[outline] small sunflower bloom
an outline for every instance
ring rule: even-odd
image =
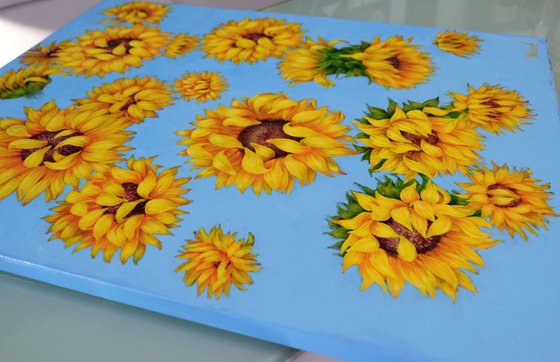
[[[206,34],[202,42],[202,49],[208,58],[214,58],[221,62],[228,60],[236,64],[243,62],[252,63],[265,60],[270,57],[274,57],[279,58],[283,52],[290,48],[298,45],[302,40],[303,33],[300,24],[285,22],[284,20],[271,18],[259,18],[253,19],[247,18],[241,21],[230,21],[215,28],[210,33]]]
[[[444,32],[439,32],[436,39],[432,42],[441,50],[461,57],[465,57],[477,53],[480,48],[481,39],[475,36],[469,35],[469,33],[464,33],[453,31],[448,31]]]
[[[208,232],[203,228],[194,233],[194,239],[187,241],[177,258],[187,260],[176,269],[177,272],[184,272],[184,282],[188,287],[196,283],[198,295],[201,295],[206,289],[208,298],[214,297],[218,299],[223,295],[229,295],[232,285],[245,292],[246,286],[253,283],[250,273],[261,270],[260,266],[256,259],[258,255],[252,253],[254,242],[254,235],[249,233],[247,240],[237,238],[237,233],[223,233],[221,226],[213,227]]]
[[[144,23],[157,24],[161,22],[169,11],[169,7],[163,4],[159,4],[143,1],[134,1],[124,4],[115,6],[104,11],[103,14],[109,16],[110,18],[102,21],[102,23],[120,24],[125,23],[139,24]]]
[[[50,76],[54,71],[46,65],[42,65],[40,66],[34,66],[26,68],[22,68],[16,71],[12,69],[6,72],[0,76],[0,99],[10,99],[33,95],[46,87],[51,81]]]
[[[201,73],[197,72],[187,72],[180,78],[175,81],[175,86],[181,97],[189,101],[196,100],[196,102],[205,102],[209,100],[214,100],[220,98],[223,91],[224,91],[228,88],[228,84],[224,77],[220,74],[206,71]]]
[[[428,53],[420,51],[418,45],[411,45],[412,38],[406,40],[401,36],[394,36],[382,42],[381,37],[376,37],[364,51],[347,55],[347,57],[362,61],[366,74],[371,81],[387,88],[394,88],[398,89],[407,88],[413,88],[417,85],[426,82],[429,76],[431,76],[434,70]]]
[[[484,261],[476,251],[494,246],[497,242],[481,229],[489,226],[483,218],[473,216],[470,208],[455,202],[456,198],[432,182],[426,180],[422,183],[412,180],[405,183],[399,179],[395,181],[388,179],[375,189],[363,187],[362,191],[354,191],[348,194],[348,204],[339,204],[339,215],[332,218],[330,222],[332,236],[341,239],[336,248],[340,249],[343,260],[343,272],[356,265],[362,278],[361,291],[375,284],[396,298],[407,282],[414,286],[425,296],[435,297],[438,289],[455,301],[459,287],[475,292],[477,291],[465,270],[477,274],[477,267],[484,267]]]
[[[453,100],[453,106],[455,111],[467,113],[467,118],[472,127],[480,127],[486,131],[495,134],[501,134],[505,131],[513,132],[520,129],[520,125],[528,124],[527,120],[534,118],[531,109],[527,107],[528,102],[523,99],[517,92],[508,90],[497,85],[492,86],[487,83],[476,89],[468,85],[469,93],[465,95],[453,92],[449,92]]]
[[[158,28],[138,24],[131,27],[123,26],[111,27],[100,30],[89,30],[74,41],[68,41],[61,44],[57,56],[61,67],[77,75],[83,75],[90,77],[95,75],[102,77],[111,72],[123,73],[133,67],[141,67],[144,61],[150,60],[157,56],[162,55],[164,49],[169,40],[169,35]]]
[[[49,44],[43,46],[40,44],[38,44],[32,48],[27,51],[19,57],[20,62],[29,66],[42,66],[44,65],[55,69],[58,65],[57,55],[60,49],[60,44],[53,41]]]
[[[514,168],[510,170],[507,164],[500,166],[493,164],[492,169],[486,168],[473,169],[468,175],[471,181],[457,184],[465,190],[464,198],[468,199],[469,205],[473,210],[480,210],[482,217],[489,219],[491,224],[496,226],[500,231],[506,229],[512,238],[516,233],[527,239],[526,230],[536,236],[536,231],[539,227],[546,228],[546,221],[545,217],[558,216],[549,205],[552,194],[549,190],[550,184],[540,184],[541,180],[535,179],[531,174],[531,170],[527,169],[518,170]]]
[[[324,66],[324,62],[327,58],[328,52],[335,50],[334,45],[342,41],[336,40],[327,41],[319,36],[316,42],[308,38],[296,48],[290,49],[285,52],[278,66],[282,77],[290,82],[290,86],[300,83],[313,81],[321,85],[326,88],[330,86],[335,86],[333,82],[326,77],[332,73]]]
[[[101,172],[107,169],[121,158],[121,152],[131,149],[123,145],[130,140],[131,132],[123,132],[116,117],[103,111],[79,111],[73,108],[62,110],[52,101],[37,109],[25,108],[26,119],[8,118],[0,119],[0,200],[15,192],[17,198],[25,205],[44,191],[46,202],[55,199],[63,193],[66,184],[77,189],[81,179],[88,179],[94,171]]]
[[[153,158],[129,158],[123,168],[114,166],[104,172],[96,173],[78,190],[70,191],[64,200],[51,210],[55,212],[45,218],[51,225],[48,233],[53,233],[51,239],[61,239],[66,247],[75,246],[74,251],[90,248],[92,257],[96,257],[102,250],[105,262],[110,262],[114,254],[120,250],[120,261],[124,264],[132,257],[135,264],[144,256],[147,246],[162,248],[162,244],[156,235],[171,234],[170,229],[175,228],[181,219],[177,216],[186,213],[178,208],[191,202],[182,196],[190,190],[183,187],[190,179],[177,177],[178,167],[166,169],[160,172],[161,166],[153,165]]]
[[[209,177],[216,176],[216,188],[234,185],[243,193],[250,185],[256,194],[260,195],[263,190],[268,194],[273,190],[285,193],[290,193],[296,178],[302,186],[313,182],[317,172],[330,176],[343,173],[332,157],[356,154],[345,143],[353,139],[345,134],[351,129],[341,124],[345,116],[340,112],[331,112],[325,107],[317,108],[315,100],[295,101],[282,94],[258,94],[252,97],[233,100],[230,107],[221,106],[216,109],[208,110],[193,123],[196,128],[177,132],[184,137],[179,143],[188,147],[180,154],[191,157],[187,162],[193,164],[193,169],[199,169],[198,177]]]
[[[165,55],[173,59],[179,56],[184,55],[194,50],[198,46],[199,38],[193,35],[185,34],[179,34],[172,37],[169,42],[165,48]]]
[[[78,108],[84,110],[105,110],[111,114],[117,115],[119,119],[123,121],[123,127],[143,122],[145,118],[153,118],[158,117],[156,112],[170,105],[175,98],[171,95],[173,93],[171,85],[168,85],[154,77],[119,78],[111,83],[106,83],[87,92],[87,97],[74,100]]]
[[[440,174],[468,173],[469,168],[479,163],[480,157],[476,152],[483,149],[482,136],[475,130],[468,126],[464,116],[456,118],[444,118],[448,111],[435,107],[426,107],[422,109],[414,109],[405,113],[400,107],[396,106],[394,113],[388,118],[375,119],[367,116],[354,124],[363,132],[356,137],[364,147],[358,146],[357,149],[361,150],[373,171],[386,171],[396,174],[405,175],[408,181],[418,175],[423,175],[432,178]]]

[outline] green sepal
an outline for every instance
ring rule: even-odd
[[[23,86],[10,90],[6,89],[0,91],[0,99],[11,99],[18,98],[35,94],[45,88],[52,81],[50,77],[46,76],[44,77],[48,82],[26,82]]]
[[[468,205],[468,199],[458,196],[460,195],[456,192],[454,191],[450,193],[451,197],[451,199],[449,203],[451,205],[457,205],[464,206]]]
[[[342,75],[346,77],[364,76],[367,77],[366,68],[360,60],[355,59],[345,56],[363,52],[370,44],[366,42],[363,42],[358,45],[351,45],[341,48],[331,48],[323,50],[323,58],[319,64],[319,68],[329,75]]]
[[[407,103],[403,103],[403,108],[402,108],[404,112],[408,112],[414,110],[422,110],[427,107],[438,107],[439,105],[439,97],[437,97],[426,101],[422,103],[409,100],[408,101]]]

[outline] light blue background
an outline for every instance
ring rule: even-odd
[[[121,265],[117,256],[110,265],[100,258],[91,259],[88,249],[74,254],[59,239],[48,243],[48,224],[41,219],[56,202],[45,203],[41,196],[23,208],[13,195],[0,202],[0,268],[95,295],[295,347],[354,360],[378,358],[428,360],[551,360],[559,353],[560,289],[558,257],[560,226],[557,218],[551,220],[548,231],[542,230],[526,242],[518,237],[511,239],[504,233],[492,233],[504,243],[480,253],[488,266],[472,278],[479,291],[477,295],[461,289],[455,304],[439,292],[435,300],[425,298],[409,284],[395,300],[375,286],[360,293],[360,277],[355,267],[342,274],[341,260],[328,246],[336,241],[323,233],[328,231],[326,218],[336,212],[336,203],[344,200],[344,192],[355,188],[354,183],[375,184],[359,155],[336,158],[345,174],[331,178],[320,175],[310,186],[295,187],[292,193],[257,197],[250,191],[242,195],[233,187],[214,191],[214,178],[194,179],[187,185],[193,190],[186,196],[194,202],[183,209],[189,212],[173,236],[162,236],[163,250],[149,248],[139,264]],[[534,176],[552,183],[554,210],[560,211],[558,195],[560,181],[558,165],[560,127],[545,40],[533,38],[473,33],[484,40],[480,54],[465,59],[440,51],[431,43],[439,29],[273,14],[274,17],[301,23],[308,36],[356,42],[395,35],[410,37],[431,55],[437,68],[429,83],[407,90],[388,90],[359,78],[338,79],[334,88],[326,89],[312,82],[291,87],[277,74],[277,58],[251,65],[207,60],[198,50],[176,59],[159,57],[123,74],[112,73],[102,79],[56,76],[43,92],[29,99],[0,100],[0,117],[24,117],[23,106],[37,108],[54,98],[61,108],[71,105],[71,98],[82,98],[91,87],[123,77],[154,75],[170,83],[187,71],[220,71],[231,85],[219,100],[202,104],[181,100],[159,112],[159,117],[131,127],[137,133],[130,145],[135,148],[127,156],[147,157],[157,155],[156,163],[168,167],[184,164],[186,158],[176,155],[181,151],[175,131],[188,128],[197,115],[220,104],[229,105],[232,99],[264,92],[284,92],[292,99],[316,98],[318,105],[344,112],[347,124],[363,115],[365,104],[386,107],[388,96],[396,101],[421,101],[438,96],[447,103],[446,91],[467,92],[466,82],[477,88],[485,82],[519,91],[529,102],[537,117],[520,132],[498,136],[487,134],[484,161],[532,168]],[[175,258],[182,243],[201,227],[209,228],[217,224],[244,237],[249,231],[256,235],[255,251],[263,270],[253,274],[254,283],[245,293],[234,289],[229,297],[214,300],[196,296],[196,288],[183,285],[182,275],[173,271],[180,261]],[[202,35],[230,19],[267,16],[259,13],[176,6],[160,25],[164,31]],[[101,11],[118,3],[107,0],[45,40],[43,44],[77,37],[86,29],[103,28]],[[461,176],[437,178],[440,185],[452,187]],[[539,57],[527,58],[529,43],[536,43]],[[182,176],[195,176],[187,164],[179,171]],[[21,67],[15,60],[1,71]]]

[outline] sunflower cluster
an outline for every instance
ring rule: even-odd
[[[428,53],[421,51],[418,45],[411,44],[413,38],[405,39],[401,36],[394,36],[383,41],[379,36],[369,42],[365,42],[355,45],[351,44],[340,48],[334,46],[342,40],[325,41],[320,36],[316,42],[308,38],[297,47],[286,51],[279,65],[280,74],[293,85],[298,83],[313,81],[327,87],[335,84],[326,77],[330,75],[341,76],[362,76],[375,83],[387,88],[412,88],[419,84],[424,83],[432,73],[434,69]]]
[[[251,187],[258,196],[263,190],[268,194],[273,190],[285,193],[290,193],[296,179],[302,185],[311,183],[315,178],[317,172],[330,176],[343,173],[333,157],[349,155],[356,153],[345,144],[352,139],[345,134],[351,129],[340,124],[344,117],[342,113],[329,111],[326,107],[317,108],[316,101],[307,100],[295,101],[282,94],[259,94],[252,97],[239,100],[233,100],[230,107],[221,106],[216,109],[206,111],[205,116],[199,116],[193,124],[195,128],[177,132],[184,137],[179,143],[188,147],[181,154],[187,156],[194,169],[199,169],[198,177],[216,177],[216,188],[234,185],[242,192]]]

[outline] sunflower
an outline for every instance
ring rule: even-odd
[[[475,127],[480,127],[491,133],[497,134],[501,134],[504,130],[512,132],[520,128],[519,125],[523,124],[527,124],[526,120],[533,118],[532,111],[527,106],[527,102],[517,92],[508,90],[496,85],[492,86],[484,83],[481,87],[475,89],[468,85],[469,93],[466,95],[450,92],[450,96],[454,99],[453,104],[454,110],[460,112],[466,112],[468,121]]]
[[[384,41],[380,41],[380,37],[376,37],[363,52],[357,52],[346,56],[361,61],[365,67],[365,72],[371,81],[387,88],[391,87],[397,89],[414,87],[418,84],[423,83],[432,75],[433,67],[428,53],[420,51],[418,45],[410,45],[412,38],[406,40],[400,36],[394,36]]]
[[[213,227],[208,232],[203,228],[194,233],[194,240],[188,240],[180,254],[176,257],[187,261],[177,267],[176,271],[185,273],[183,280],[189,286],[198,283],[197,291],[200,296],[206,289],[208,298],[215,296],[218,300],[222,294],[228,295],[232,284],[241,290],[246,290],[246,285],[251,285],[253,281],[249,273],[261,270],[256,258],[258,255],[252,253],[254,237],[250,232],[247,239],[237,239],[237,233],[223,233],[221,226]]]
[[[74,109],[59,110],[54,100],[37,109],[25,108],[26,120],[11,118],[0,119],[0,200],[15,192],[18,199],[25,205],[44,191],[46,202],[55,199],[62,193],[66,185],[77,188],[81,179],[89,178],[93,171],[102,171],[121,158],[120,152],[131,149],[123,145],[130,139],[131,132],[122,132],[116,116],[110,115],[103,111],[81,111]]]
[[[177,79],[175,83],[177,91],[180,93],[183,98],[190,101],[195,100],[198,102],[205,102],[208,100],[214,100],[220,98],[222,92],[228,88],[228,84],[224,77],[218,73],[215,73],[206,71],[201,73],[195,72],[188,72],[184,74],[182,78]]]
[[[300,83],[313,81],[327,88],[335,84],[326,77],[331,73],[323,66],[329,52],[335,50],[334,45],[342,41],[339,40],[332,40],[328,42],[319,36],[317,41],[313,41],[311,38],[307,38],[305,42],[293,49],[286,50],[278,66],[282,77],[288,81],[291,81],[290,86]]]
[[[46,65],[42,65],[40,66],[34,66],[26,68],[22,68],[16,71],[12,69],[6,72],[0,76],[0,99],[10,99],[17,98],[34,94],[45,88],[51,81],[50,75],[54,72]]]
[[[182,196],[190,190],[181,187],[190,180],[186,178],[177,178],[178,167],[166,169],[159,173],[161,166],[152,165],[153,158],[142,158],[136,159],[132,158],[127,159],[126,168],[114,166],[107,170],[94,174],[80,190],[69,192],[64,200],[51,210],[56,212],[44,218],[51,224],[49,232],[53,234],[51,239],[61,239],[67,247],[75,245],[75,251],[91,247],[92,258],[103,251],[105,261],[110,262],[115,252],[120,250],[120,260],[124,264],[132,257],[135,264],[142,258],[148,245],[162,249],[161,241],[155,235],[160,234],[171,234],[169,229],[177,227],[177,223],[181,220],[177,215],[186,213],[178,208],[191,202]]]
[[[365,187],[360,191],[354,191],[347,194],[348,203],[339,203],[339,214],[330,221],[331,235],[342,240],[334,246],[341,251],[344,271],[353,266],[357,266],[362,279],[361,291],[377,283],[385,293],[388,289],[393,297],[397,297],[407,281],[415,287],[424,295],[434,297],[437,288],[455,300],[459,287],[477,292],[465,270],[477,274],[476,266],[483,267],[485,263],[475,250],[488,248],[496,244],[481,228],[488,227],[487,222],[482,218],[474,216],[464,200],[450,194],[426,178],[422,183],[412,180],[406,183],[397,178],[395,181],[388,178],[383,182],[379,182],[375,190]]]
[[[552,193],[548,191],[550,184],[539,184],[540,180],[533,178],[529,169],[510,170],[507,164],[500,166],[494,164],[492,169],[485,168],[475,169],[468,174],[470,182],[458,183],[467,193],[463,196],[469,200],[469,205],[475,210],[480,210],[482,217],[486,218],[501,231],[506,229],[512,238],[516,232],[527,240],[525,229],[536,236],[536,229],[540,227],[546,228],[545,216],[558,216],[548,204]]]
[[[178,56],[186,54],[192,51],[198,46],[199,38],[193,35],[185,34],[179,34],[172,37],[169,42],[166,46],[165,51],[166,56],[174,59]]]
[[[123,122],[124,127],[141,122],[146,118],[150,118],[157,117],[156,111],[171,105],[173,100],[171,86],[166,84],[154,77],[145,77],[141,78],[136,77],[118,79],[110,83],[105,83],[98,87],[94,87],[92,91],[87,92],[87,98],[74,100],[80,110],[107,110],[109,113],[117,115]]]
[[[68,41],[61,44],[60,49],[57,53],[61,68],[66,68],[78,75],[84,74],[88,77],[95,75],[102,77],[111,72],[123,73],[131,67],[140,67],[144,60],[149,60],[156,56],[160,56],[169,39],[168,33],[161,32],[158,28],[137,24],[131,27],[121,26],[107,28],[103,30],[88,30],[85,34],[78,37],[76,41]]]
[[[363,132],[357,136],[357,140],[364,145],[355,147],[364,154],[364,159],[369,161],[371,171],[387,171],[397,174],[406,175],[407,179],[413,178],[419,174],[432,178],[439,174],[453,174],[458,171],[464,174],[468,171],[470,167],[478,163],[480,156],[475,152],[483,149],[482,136],[468,125],[464,115],[454,118],[444,118],[448,111],[435,107],[424,107],[420,109],[413,109],[406,112],[394,103],[392,103],[393,113],[379,109],[354,124]]]
[[[239,22],[233,20],[221,25],[205,36],[203,41],[202,50],[207,53],[206,57],[214,58],[221,62],[229,60],[237,64],[241,62],[253,63],[258,61],[265,60],[270,57],[280,57],[284,51],[299,44],[302,40],[302,34],[301,25],[294,23],[286,22],[280,19],[268,18],[259,18],[253,19],[247,18]]]
[[[463,57],[476,53],[480,48],[481,39],[475,36],[469,35],[469,33],[463,33],[452,31],[447,31],[442,33],[441,32],[437,34],[437,39],[433,41],[433,44],[437,46],[440,50],[454,54],[458,56]]]
[[[193,169],[202,169],[196,177],[207,177],[216,176],[216,188],[235,184],[242,193],[250,186],[258,196],[263,189],[267,194],[274,190],[281,192],[290,192],[296,178],[302,185],[311,183],[318,172],[329,176],[343,173],[332,157],[355,154],[344,142],[352,139],[344,134],[351,129],[340,124],[345,116],[340,112],[331,112],[325,107],[317,108],[315,100],[294,101],[282,94],[258,94],[250,98],[244,98],[240,101],[233,99],[231,108],[221,106],[217,109],[206,111],[206,116],[199,116],[193,124],[197,128],[177,132],[185,138],[178,143],[189,147],[180,154],[190,156],[189,162],[193,164]]]
[[[115,6],[104,11],[103,14],[112,17],[101,22],[106,23],[108,22],[113,24],[130,23],[136,24],[147,23],[155,24],[160,23],[169,11],[169,7],[165,5],[141,1],[135,1]]]
[[[38,44],[24,53],[19,57],[21,63],[25,64],[29,66],[40,66],[45,65],[52,68],[56,68],[58,66],[58,62],[57,55],[60,49],[60,45],[54,41],[49,44],[42,46]]]

